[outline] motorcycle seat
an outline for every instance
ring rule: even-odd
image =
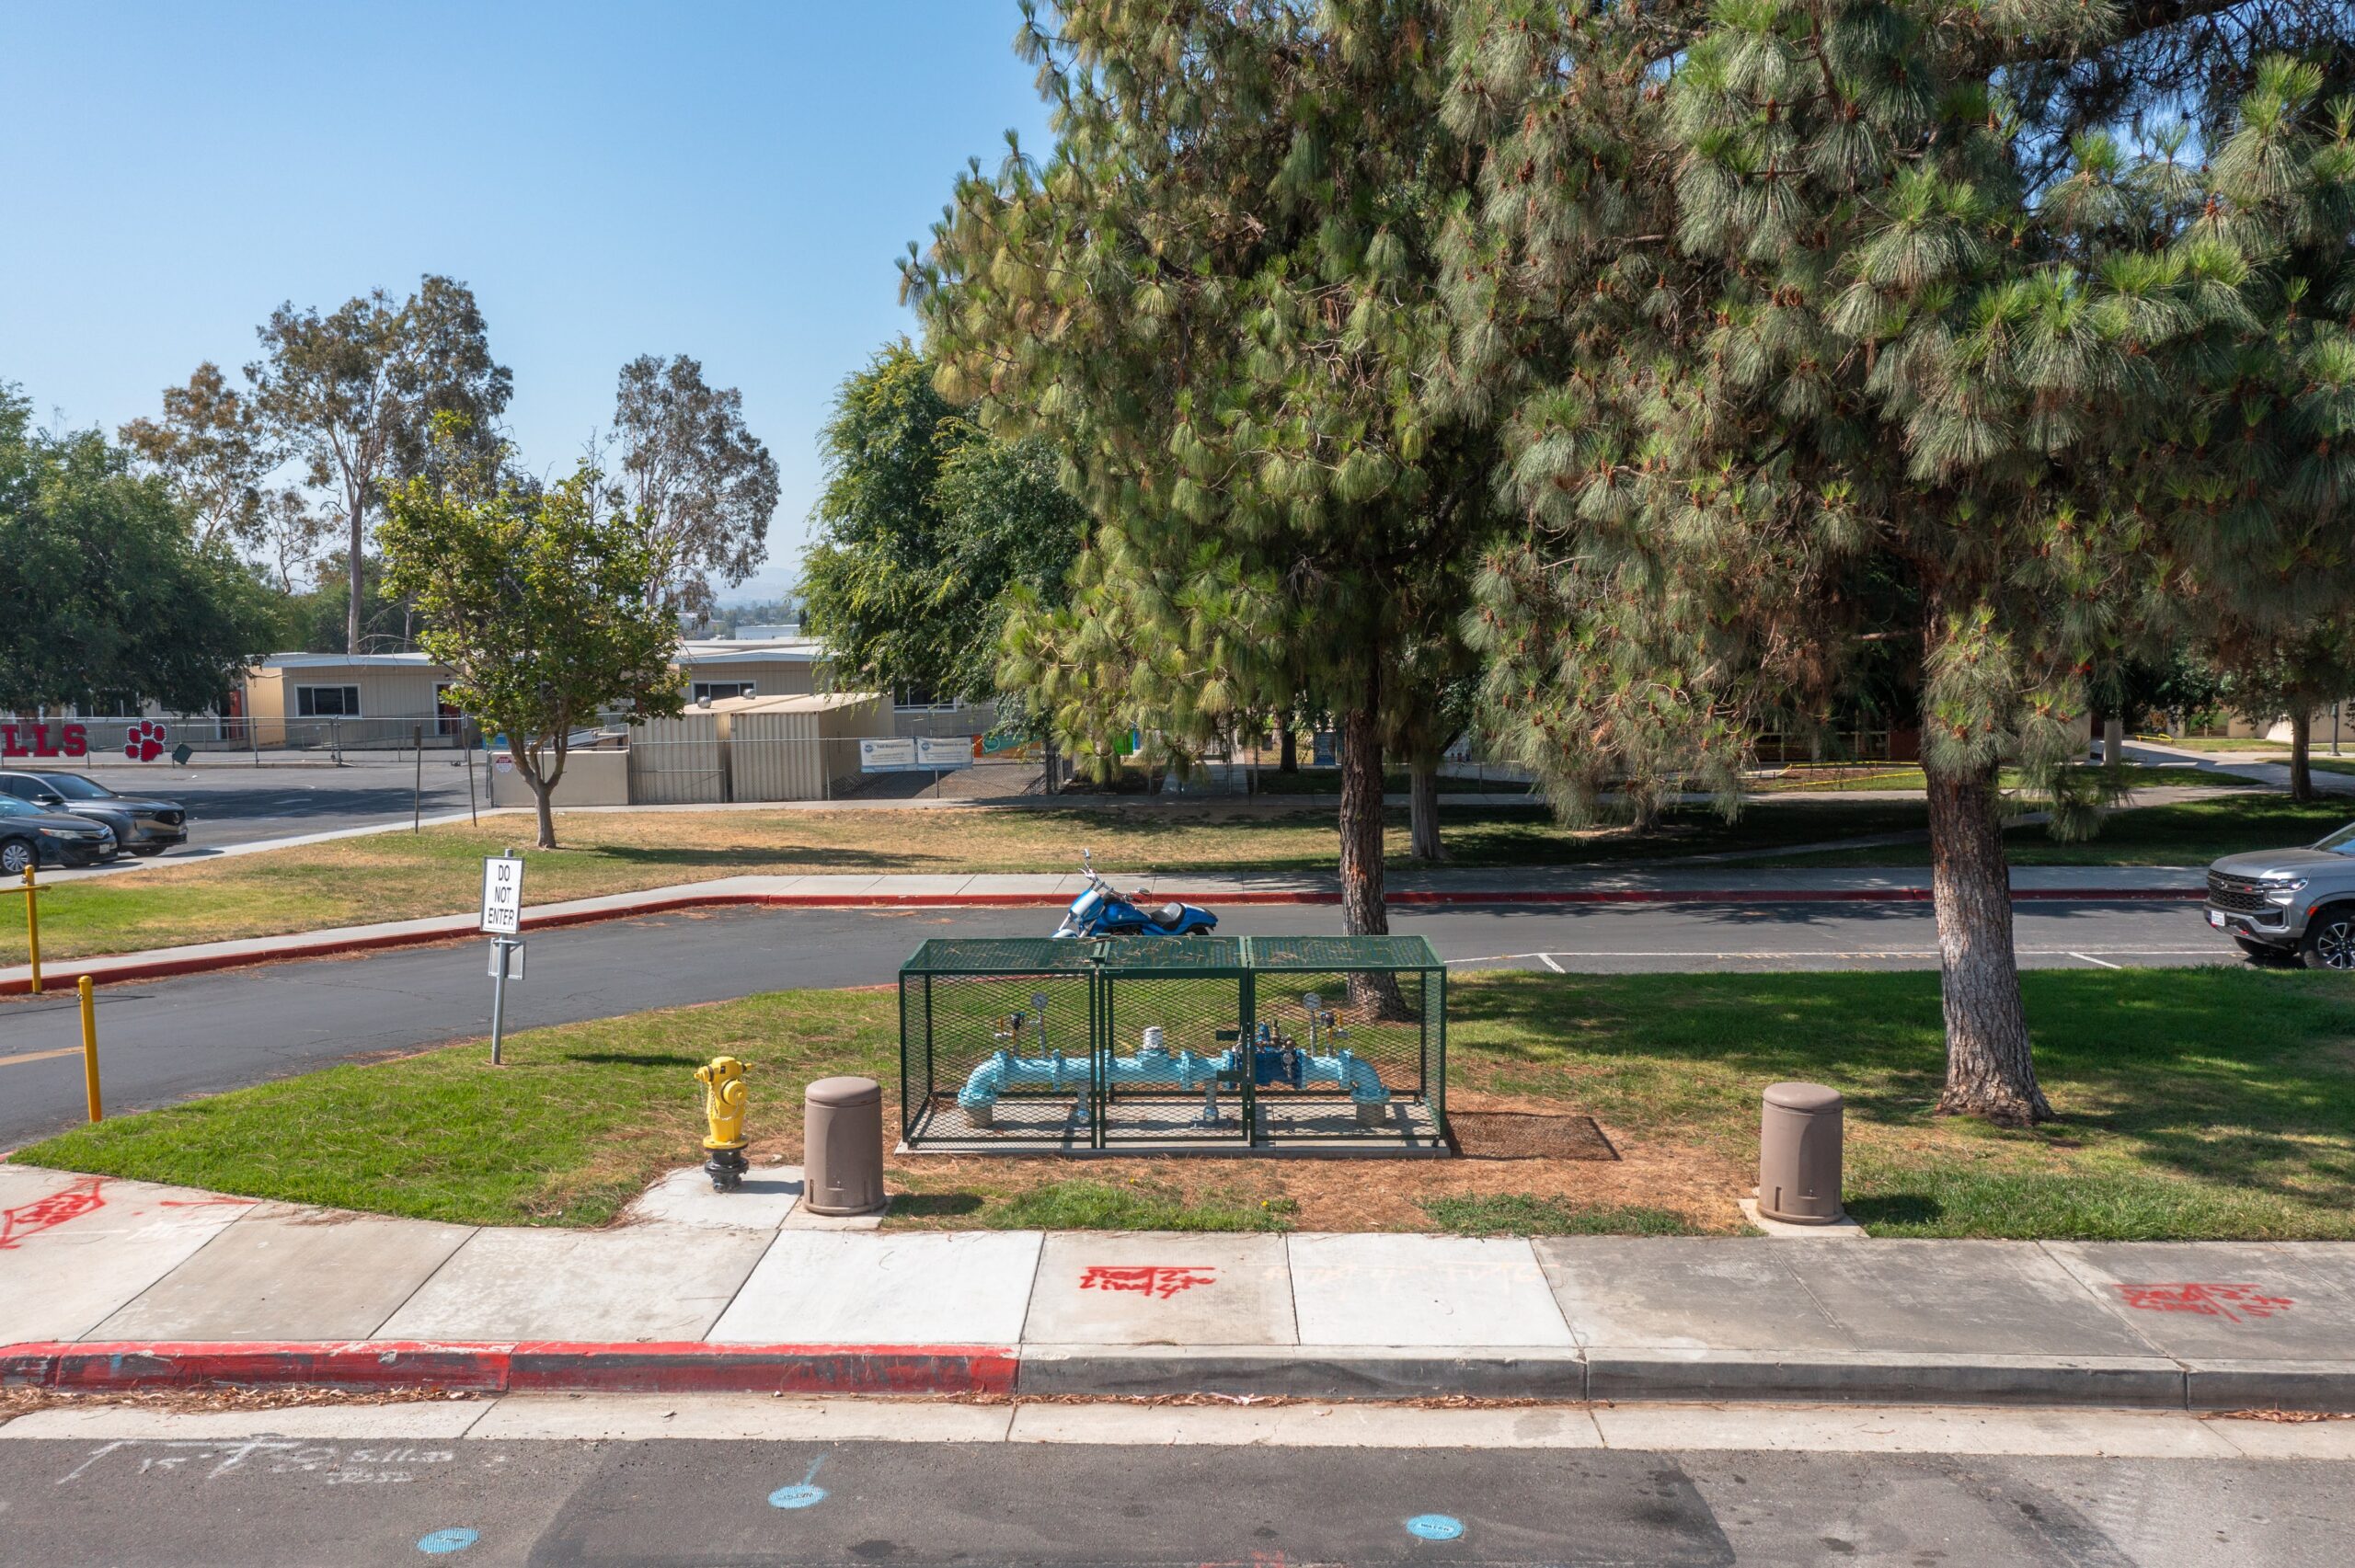
[[[1166,927],[1174,927],[1180,923],[1184,915],[1183,905],[1173,901],[1163,905],[1152,911],[1152,917],[1157,924]]]

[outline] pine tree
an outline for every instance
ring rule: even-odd
[[[2117,44],[2110,11],[2064,3],[1886,5],[1868,0],[1723,0],[1708,13],[1467,0],[1453,35],[1450,125],[1488,145],[1480,204],[1450,236],[1465,398],[1506,403],[1507,486],[1527,531],[1485,563],[1476,629],[1489,659],[1487,690],[1522,753],[1573,807],[1619,778],[1640,803],[1695,774],[1729,792],[1752,736],[1775,715],[1823,711],[1872,653],[1901,652],[1919,692],[1948,1062],[1941,1109],[2024,1124],[2051,1114],[2036,1079],[2016,972],[1999,777],[2007,765],[2053,794],[2060,831],[2089,827],[2095,773],[2074,769],[2086,662],[2137,604],[2180,586],[2186,564],[2159,481],[2206,461],[2177,443],[2185,395],[2250,327],[2242,249],[2197,222],[2196,176],[2158,148],[2130,152],[2100,130],[2029,117],[2003,85]]]
[[[907,267],[945,394],[997,432],[1045,436],[1068,461],[1070,485],[1098,523],[1067,612],[1017,620],[1007,679],[1034,686],[1079,754],[1109,755],[1111,736],[1136,727],[1175,760],[1222,734],[1259,733],[1269,715],[1321,708],[1338,715],[1341,760],[1340,871],[1348,930],[1384,932],[1382,776],[1384,745],[1404,743],[1437,759],[1421,717],[1460,664],[1470,564],[1493,522],[1488,439],[1476,420],[1436,418],[1424,394],[1450,347],[1434,242],[1476,166],[1437,117],[1445,7],[1435,0],[1178,0],[1160,6],[1072,0],[1045,22],[1028,11],[1020,40],[1053,108],[1056,146],[1042,165],[1012,152],[996,176],[962,178],[928,252]]]

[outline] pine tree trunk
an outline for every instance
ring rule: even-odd
[[[1350,934],[1386,934],[1388,931],[1384,889],[1384,795],[1382,750],[1373,714],[1360,708],[1344,715],[1340,737],[1339,869],[1345,931]]]
[[[2016,967],[2007,865],[2001,837],[1997,770],[1993,764],[1962,772],[1951,772],[1924,759],[1933,859],[1933,896],[1941,960],[1941,990],[1947,1050],[1947,1074],[1937,1113],[1977,1115],[2002,1125],[2029,1125],[2053,1115],[2036,1081]]]
[[[2312,711],[2301,706],[2291,715],[2292,748],[2290,765],[2290,796],[2295,802],[2310,802],[2315,798],[2310,761],[2313,716]]]
[[[2103,762],[2107,765],[2115,766],[2122,763],[2125,728],[2122,715],[2113,714],[2106,716],[2103,733]]]
[[[1296,737],[1291,715],[1286,715],[1280,726],[1280,748],[1279,773],[1294,775],[1298,771]]]
[[[1384,886],[1384,807],[1383,751],[1374,713],[1363,708],[1350,711],[1343,719],[1340,737],[1339,873],[1345,932],[1352,935],[1388,933]],[[1381,1020],[1404,1020],[1411,1017],[1394,978],[1386,974],[1353,972],[1348,981],[1352,1003]]]
[[[1441,834],[1439,816],[1438,770],[1436,761],[1419,761],[1410,764],[1410,848],[1415,859],[1435,864],[1447,858]]]

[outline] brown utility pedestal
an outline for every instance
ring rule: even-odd
[[[810,1083],[805,1093],[803,1205],[815,1215],[851,1215],[872,1213],[885,1206],[879,1084],[871,1079],[844,1076],[824,1079]]]
[[[1765,1219],[1798,1224],[1834,1224],[1844,1218],[1842,1196],[1844,1117],[1842,1095],[1829,1087],[1803,1082],[1778,1082],[1763,1091],[1757,1210]]]

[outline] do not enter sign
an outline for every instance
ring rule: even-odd
[[[482,893],[480,931],[487,933],[513,935],[519,933],[524,864],[519,856],[492,856],[485,858]]]

